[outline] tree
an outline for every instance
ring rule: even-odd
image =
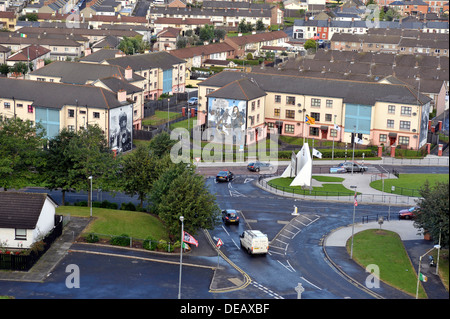
[[[77,132],[75,138],[71,139],[64,153],[73,163],[72,167],[67,173],[68,183],[77,191],[85,190],[86,191],[90,190],[90,183],[89,176],[93,177],[93,184],[98,188],[105,190],[117,186],[118,182],[117,175],[117,167],[118,161],[115,160],[113,155],[109,148],[105,137],[101,128],[97,125],[88,125],[86,129],[82,129]],[[90,192],[88,192],[88,205],[90,205],[91,199]]]
[[[142,40],[142,36],[137,35],[139,36],[131,37],[123,37],[119,44],[118,49],[128,55],[132,55],[136,53],[144,53],[144,51],[149,49],[150,47],[149,43],[145,41]]]
[[[204,25],[199,31],[199,36],[201,41],[204,42],[212,42],[214,39],[214,26],[212,25]]]
[[[265,26],[261,19],[259,19],[258,21],[257,19],[256,26],[256,31],[263,31],[265,30]]]
[[[184,216],[185,230],[191,234],[195,234],[201,228],[211,229],[216,226],[219,219],[219,211],[215,197],[207,188],[203,177],[195,173],[193,168],[187,167],[185,163],[179,163],[172,166],[162,174],[160,178],[154,184],[151,198],[154,206],[154,210],[159,216],[164,223],[171,239],[177,238],[180,233],[180,224],[179,217]]]
[[[158,158],[162,158],[165,154],[169,154],[172,147],[176,142],[176,141],[170,139],[170,135],[166,132],[163,132],[159,134],[152,138],[149,145],[150,153],[154,153]]]
[[[248,31],[248,25],[245,20],[246,19],[243,19],[239,22],[238,27],[238,32],[243,33],[249,32]]]
[[[40,123],[33,124],[33,121],[19,119],[14,117],[12,118],[0,118],[0,188],[2,187],[6,190],[12,188],[19,189],[28,185],[36,179],[38,175],[36,169],[44,162],[43,151],[43,147],[46,142],[45,138],[45,131]]]
[[[49,140],[49,145],[45,155],[46,159],[45,166],[40,168],[41,175],[44,176],[45,185],[49,190],[61,189],[62,193],[62,205],[65,205],[65,193],[71,190],[72,186],[69,179],[67,177],[67,172],[72,169],[73,169],[74,163],[70,157],[65,155],[69,146],[71,140],[77,136],[75,132],[64,129],[56,136]]]
[[[2,74],[6,76],[10,71],[10,67],[5,63],[6,64],[0,64],[0,74]]]
[[[315,41],[311,39],[310,39],[306,41],[304,45],[305,50],[312,49],[315,51],[316,49],[316,41]]]
[[[421,199],[418,202],[418,209],[415,215],[414,226],[417,228],[422,228],[430,234],[435,242],[437,243],[439,239],[439,235],[441,235],[441,246],[448,248],[449,246],[449,182],[438,182],[431,188],[428,182],[428,180],[420,190]]]

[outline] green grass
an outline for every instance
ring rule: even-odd
[[[300,186],[289,186],[293,179],[294,178],[277,178],[269,181],[268,184],[271,186],[286,192],[306,195],[319,196],[345,196],[354,194],[353,190],[345,188],[342,184],[331,184],[325,183],[320,187],[314,187],[311,191],[304,189]],[[328,179],[323,177],[313,176],[316,180],[325,179],[322,181],[334,182],[338,182],[337,177],[329,177]]]
[[[108,235],[119,235],[126,234],[132,237],[140,239],[144,239],[151,237],[158,240],[161,239],[168,240],[167,232],[161,220],[154,216],[147,213],[140,212],[98,208],[92,208],[94,219],[83,232],[86,233],[94,233]],[[84,217],[89,217],[90,213],[90,207],[66,206],[59,206],[56,210],[57,214]]]
[[[181,117],[181,113],[175,112],[159,111],[155,111],[155,115],[146,118],[142,120],[142,125],[160,125],[164,123],[167,123],[168,117],[169,115],[169,121],[173,120],[179,117]]]
[[[170,129],[172,130],[176,128],[181,128],[188,129],[188,119],[181,121],[170,125]],[[191,129],[197,125],[197,117],[193,117],[189,118],[189,129]]]
[[[398,234],[390,231],[373,229],[362,231],[354,234],[353,255],[354,260],[365,268],[367,265],[374,264],[379,267],[379,271],[380,279],[386,283],[399,289],[415,297],[417,281],[417,275],[413,267],[402,242]],[[419,287],[419,298],[427,298],[426,294],[423,289],[422,284]],[[347,249],[350,254],[351,238],[347,243]]]
[[[390,193],[399,195],[408,196],[420,197],[419,190],[424,184],[427,179],[429,181],[430,185],[434,185],[437,181],[444,182],[448,182],[449,178],[449,174],[400,174],[398,179],[384,179],[384,191]],[[369,184],[373,188],[382,191],[382,180],[378,180]],[[395,190],[392,192],[392,186],[395,186]]]
[[[325,176],[319,176],[313,175],[312,178],[320,182],[340,182],[344,181],[344,178],[339,177]]]

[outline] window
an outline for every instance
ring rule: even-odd
[[[325,114],[325,121],[331,122],[332,120],[332,114]]]
[[[8,102],[4,102],[4,107],[5,109],[9,109],[10,107],[10,103]]]
[[[275,128],[274,127],[274,123],[273,122],[269,122],[268,124],[268,128],[271,129]]]
[[[403,136],[399,136],[398,144],[403,145],[409,145],[409,137]]]
[[[337,137],[337,130],[335,129],[330,129],[330,136],[333,137]]]
[[[274,116],[279,117],[280,115],[280,109],[274,109]]]
[[[293,134],[294,132],[294,125],[286,124],[285,127],[285,133],[289,133]]]
[[[295,117],[295,111],[293,110],[286,110],[286,118],[294,119]]]
[[[67,127],[68,131],[74,131],[75,130],[74,125],[68,125]]]
[[[310,136],[319,136],[319,128],[315,127],[310,127]]]
[[[27,233],[26,229],[15,229],[15,240],[27,240]]]
[[[394,128],[394,120],[388,119],[387,122],[387,128]]]
[[[68,112],[68,117],[73,118],[74,116],[74,110],[73,109],[69,109]]]
[[[311,106],[314,107],[320,107],[320,99],[312,98],[311,99]]]
[[[97,119],[101,118],[100,117],[100,113],[98,112],[93,112],[93,117]]]
[[[281,95],[275,95],[275,101],[273,102],[277,103],[281,103]]]
[[[328,108],[332,108],[333,106],[333,100],[328,100],[327,98],[326,103],[326,107]]]
[[[400,129],[405,130],[410,130],[410,126],[411,122],[409,121],[400,121]]]
[[[287,96],[286,99],[286,104],[293,105],[295,105],[295,97],[289,96]]]
[[[33,113],[33,106],[32,105],[28,105],[28,113]]]
[[[206,90],[206,94],[209,94],[213,92],[214,90],[215,89],[207,88]],[[155,88],[156,86],[156,81],[155,83]]]
[[[18,107],[23,107],[23,104],[18,103],[17,106]]]
[[[395,114],[395,105],[388,105],[388,113],[391,114]]]
[[[252,101],[251,108],[252,111],[255,111],[255,103],[256,105],[255,101]]]
[[[385,134],[380,134],[379,137],[379,141],[380,143],[384,143],[387,142],[387,135]]]
[[[402,106],[401,109],[401,115],[406,116],[411,116],[412,107]]]
[[[311,117],[315,119],[315,121],[319,122],[320,120],[320,113],[316,113],[312,112],[311,115]]]

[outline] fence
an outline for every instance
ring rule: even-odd
[[[26,250],[24,255],[21,251],[19,254],[12,251],[9,251],[4,253],[0,253],[0,269],[5,269],[19,271],[28,271],[50,247],[53,242],[62,234],[63,226],[63,219],[61,215],[55,215],[55,226],[51,232],[42,240],[42,244],[38,242],[36,246],[38,246],[42,249],[30,249]]]
[[[389,157],[384,157],[382,158],[382,162],[381,164],[404,165],[410,165],[419,166],[423,165],[432,166],[448,166],[449,164],[449,157],[426,157],[422,159],[409,159],[403,158],[405,159],[400,159]]]
[[[295,189],[291,187],[287,187],[275,185],[270,185],[264,178],[259,178],[258,182],[260,186],[276,194],[283,196],[303,199],[326,200],[330,200],[348,202],[354,202],[354,193],[344,192],[319,191],[303,189]],[[358,194],[357,199],[358,203],[372,203],[394,205],[403,205],[414,206],[418,197],[389,194],[381,193],[383,194]]]

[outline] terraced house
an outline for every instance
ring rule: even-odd
[[[256,73],[245,73],[224,71],[198,84],[199,90],[198,124],[204,129],[215,128],[219,133],[232,126],[232,114],[238,109],[243,120],[241,127],[246,134],[245,143],[251,144],[262,138],[266,137],[269,129],[276,129],[280,135],[339,141],[349,143],[352,139],[352,134],[357,134],[363,140],[363,144],[380,145],[400,145],[406,148],[416,150],[424,146],[427,140],[428,124],[431,99],[423,94],[419,95],[406,85],[372,83],[331,79],[324,79]],[[306,124],[306,114],[315,120],[313,124]],[[208,140],[212,136],[205,136]]]

